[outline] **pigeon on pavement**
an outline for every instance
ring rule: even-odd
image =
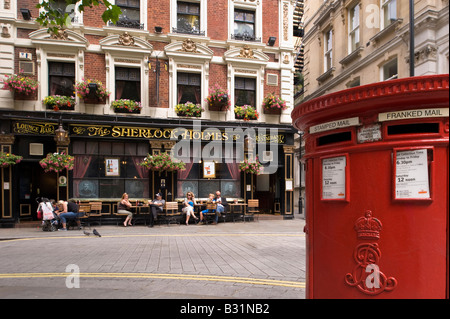
[[[101,237],[101,236],[96,229],[93,229],[93,234],[99,237]]]
[[[83,232],[86,236],[90,236],[90,233],[86,231],[83,231]]]

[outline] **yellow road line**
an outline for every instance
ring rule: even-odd
[[[159,279],[182,280],[228,282],[249,284],[256,285],[261,285],[278,286],[296,288],[304,288],[306,287],[304,282],[289,281],[265,279],[238,277],[224,276],[198,275],[174,274],[163,274],[141,273],[79,273],[78,276],[86,278],[120,278],[143,279]],[[31,278],[42,278],[61,277],[76,276],[72,273],[6,273],[4,274],[0,274],[0,279]]]
[[[242,233],[244,234],[236,233],[230,233],[220,234],[208,233],[206,234],[138,234],[116,235],[102,235],[101,239],[102,238],[120,238],[143,237],[213,237],[251,237],[255,236],[272,237],[305,237],[305,234],[296,234],[274,233]],[[37,240],[60,239],[86,239],[96,237],[93,235],[89,236],[83,235],[77,236],[60,236],[38,237],[7,239],[0,241],[0,243],[6,242],[23,241]]]

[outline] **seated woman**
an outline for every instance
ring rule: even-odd
[[[204,214],[215,213],[217,217],[217,210],[215,209],[207,209],[200,212],[200,221],[203,222],[203,216]],[[209,194],[209,197],[206,203],[208,204],[213,203],[215,202],[214,195],[215,194]],[[217,222],[214,222],[214,224],[217,224]]]
[[[194,195],[192,192],[188,192],[187,191],[185,200],[183,204],[184,208],[183,206],[182,212],[186,214],[186,225],[188,225],[190,217],[191,216],[196,220],[198,220],[194,213],[194,204],[195,198],[194,200]]]
[[[131,211],[129,211],[129,208],[133,205],[129,202],[128,198],[128,194],[126,193],[125,192],[122,196],[121,200],[118,205],[118,213],[121,214],[126,214],[128,215],[125,220],[124,223],[124,227],[133,225],[131,223],[131,222],[133,215]]]

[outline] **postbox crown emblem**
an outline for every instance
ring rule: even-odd
[[[380,232],[382,227],[382,223],[376,218],[372,217],[372,211],[366,209],[365,216],[358,218],[355,224],[355,229],[357,233],[357,237],[363,239],[380,239]]]

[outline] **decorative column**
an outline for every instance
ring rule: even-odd
[[[284,211],[284,218],[293,218],[294,204],[294,166],[293,168],[294,160],[294,148],[293,144],[288,146],[283,146],[284,154],[284,158],[285,164],[284,162],[285,172],[284,171],[285,179],[285,185]]]
[[[12,169],[11,164],[6,167],[1,167],[1,215],[0,224],[5,225],[5,223],[14,225],[12,210],[12,192],[13,188]],[[0,134],[0,152],[12,154],[11,153],[15,138],[14,135]]]
[[[57,172],[57,200],[63,200],[67,201],[69,197],[69,170],[65,170],[62,172]],[[62,153],[69,155],[68,148],[69,150],[70,139],[68,135],[68,132],[63,129],[61,121],[59,127],[55,132],[55,140],[57,148],[57,153],[61,154]]]

